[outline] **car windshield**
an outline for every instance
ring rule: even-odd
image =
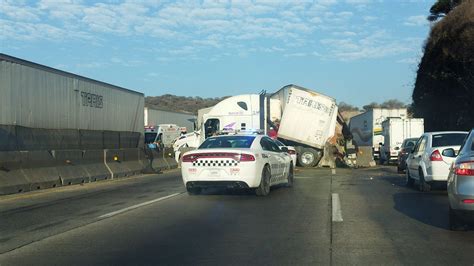
[[[255,136],[220,136],[218,137],[212,137],[205,140],[199,147],[199,149],[220,148],[250,148],[255,138]]]
[[[461,145],[464,141],[467,135],[468,134],[462,133],[447,133],[445,134],[441,134],[433,135],[432,143],[432,147],[457,146]]]

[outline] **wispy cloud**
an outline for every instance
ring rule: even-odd
[[[416,16],[411,16],[406,19],[404,23],[404,25],[409,26],[425,26],[429,24],[425,15],[418,15]]]
[[[362,59],[369,59],[387,57],[413,51],[414,50],[413,46],[407,44],[408,41],[414,41],[412,40],[399,40],[393,39],[386,31],[380,30],[359,38],[322,39],[321,43],[326,46],[329,52],[327,56],[342,61],[348,61]]]
[[[201,58],[200,52],[218,48],[222,56],[226,50],[244,57],[254,52],[279,53],[286,57],[306,56],[301,51],[317,50],[327,58],[335,58],[339,60],[355,60],[365,58],[377,58],[402,53],[408,50],[403,43],[389,38],[387,32],[377,26],[373,26],[370,33],[367,26],[376,21],[377,17],[358,10],[356,6],[367,6],[381,1],[361,0],[301,0],[297,1],[251,0],[228,1],[220,0],[192,0],[171,2],[151,0],[134,1],[130,0],[117,0],[98,3],[79,0],[42,0],[26,5],[23,1],[3,0],[2,11],[5,15],[0,21],[2,32],[1,39],[11,39],[25,41],[47,40],[52,41],[79,41],[100,43],[109,37],[120,38],[146,38],[160,44],[169,45],[153,51],[158,61],[169,61],[174,57]],[[419,15],[407,19],[404,25],[423,25]],[[366,23],[357,27],[353,25],[356,20]],[[323,53],[317,46],[326,47],[327,53]],[[122,62],[112,59],[111,63],[126,65]],[[262,42],[268,45],[262,48]]]

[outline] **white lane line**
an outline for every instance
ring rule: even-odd
[[[334,193],[332,195],[332,221],[335,222],[343,222],[342,213],[340,201],[339,195],[340,194]]]
[[[168,199],[176,196],[181,194],[183,193],[176,193],[163,197],[149,201],[145,202],[135,205],[119,210],[102,215],[98,217],[99,219],[108,218],[127,211],[142,207],[150,204]]]
[[[317,177],[305,176],[296,176],[293,178],[298,179],[313,179]]]

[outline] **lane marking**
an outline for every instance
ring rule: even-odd
[[[119,210],[102,215],[98,217],[99,219],[108,218],[125,212],[142,207],[148,205],[152,204],[156,202],[162,201],[176,196],[181,194],[183,193],[175,193],[170,195],[156,199],[145,202],[135,205]]]
[[[296,176],[293,178],[298,179],[313,179],[318,177],[306,176]]]
[[[343,222],[342,213],[340,201],[339,194],[335,193],[332,193],[332,221],[335,222]]]

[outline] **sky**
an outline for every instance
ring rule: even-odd
[[[426,19],[434,0],[339,0],[289,1],[266,0],[210,1],[120,0],[98,1],[74,0],[42,0],[38,1],[0,0],[0,52],[20,58],[144,93],[147,97],[168,94],[184,96],[217,97],[250,93],[273,92],[288,84],[296,84],[333,97],[339,102],[344,102],[360,107],[371,102],[382,102],[390,98],[410,103],[418,64],[423,52],[423,44],[429,33],[430,26]]]

